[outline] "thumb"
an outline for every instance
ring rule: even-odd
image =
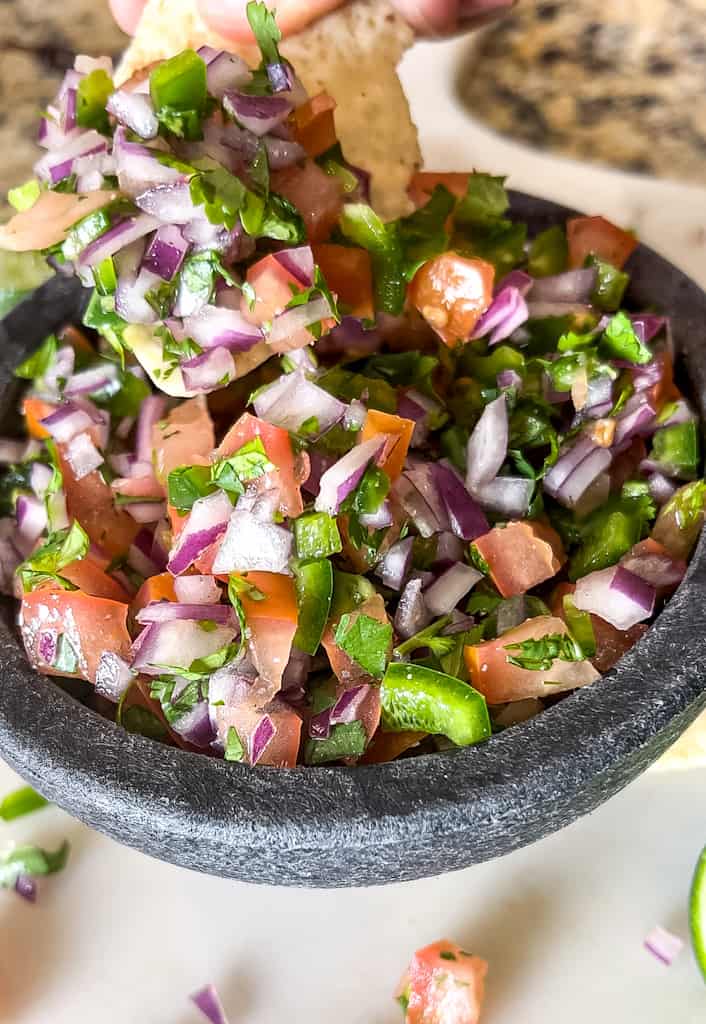
[[[247,0],[197,0],[200,14],[209,27],[225,38],[236,42],[253,43],[253,37],[246,16]],[[342,5],[343,0],[277,0],[276,4],[270,0],[267,5],[276,11],[277,23],[284,36],[298,31],[317,18]]]
[[[515,0],[392,0],[393,5],[417,32],[426,36],[444,36],[456,31],[467,31],[480,26],[508,11],[514,4]]]

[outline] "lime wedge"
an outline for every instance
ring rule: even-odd
[[[693,950],[696,959],[705,981],[706,981],[706,846],[701,854],[697,863],[691,887],[689,916]]]

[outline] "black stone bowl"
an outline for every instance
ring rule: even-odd
[[[92,827],[160,859],[205,872],[260,883],[330,887],[385,883],[438,874],[498,856],[548,835],[597,807],[638,775],[672,743],[706,704],[706,550],[702,538],[683,584],[644,638],[604,679],[573,694],[524,725],[508,730],[479,746],[368,767],[282,770],[246,767],[169,748],[127,733],[88,709],[28,666],[8,607],[0,624],[0,751],[12,766],[49,798]],[[706,412],[706,295],[684,274],[643,246],[631,257],[631,308],[655,308],[671,314],[682,377],[703,417]],[[5,430],[15,413],[17,396],[10,369],[81,301],[69,283],[59,282],[45,287],[5,321],[6,335],[0,337],[0,406],[7,410]],[[570,211],[542,200],[515,193],[512,211],[536,232],[565,219]]]

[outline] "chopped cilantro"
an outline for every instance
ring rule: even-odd
[[[245,484],[275,469],[274,464],[269,460],[261,439],[257,436],[240,448],[235,454],[220,460],[211,467],[211,480],[215,485],[231,494],[242,495],[245,491]]]
[[[486,173],[476,172],[469,175],[466,194],[458,203],[455,214],[455,219],[461,223],[484,226],[494,222],[503,217],[509,208],[509,200],[504,186],[505,178],[493,176]]]
[[[440,657],[451,652],[455,644],[455,637],[438,635],[444,627],[450,623],[450,616],[444,616],[400,644],[395,649],[395,655],[400,658],[404,658],[419,649],[428,648],[435,656]]]
[[[12,847],[0,855],[0,888],[13,888],[19,876],[37,877],[56,873],[64,868],[68,859],[70,848],[69,843],[64,841],[56,851],[48,851],[39,847],[29,845]]]
[[[389,659],[392,640],[392,626],[388,623],[383,623],[363,613],[354,616],[347,613],[342,615],[335,631],[334,638],[337,645],[354,661],[373,677],[381,679],[384,674]]]
[[[529,639],[503,646],[506,651],[520,651],[518,655],[506,655],[506,661],[512,665],[530,671],[547,671],[551,669],[554,661],[558,659],[565,661],[580,661],[584,659],[583,653],[574,639],[568,634],[549,634],[538,639]]]
[[[350,723],[337,725],[332,728],[328,737],[324,739],[310,739],[305,743],[304,760],[307,765],[317,765],[350,758],[358,758],[364,753],[367,743],[367,738],[364,727],[360,721],[356,720]]]
[[[88,551],[89,545],[88,536],[78,522],[74,520],[69,528],[60,531],[51,535],[44,544],[19,566],[18,571],[25,592],[30,592],[45,583],[51,582],[57,584],[64,589],[76,589],[74,585],[60,575],[61,570],[74,561],[84,558]]]
[[[115,87],[111,78],[105,70],[98,68],[85,75],[79,82],[77,90],[76,103],[76,121],[81,128],[94,129],[105,134],[110,134],[110,126],[106,106],[109,97],[113,92]]]
[[[639,364],[645,364],[651,361],[652,357],[651,351],[637,336],[629,317],[623,312],[618,312],[613,316],[605,329],[601,341],[600,348],[611,358],[616,358]]]
[[[281,59],[278,48],[278,44],[281,40],[282,34],[276,22],[275,12],[269,9],[264,2],[249,2],[246,7],[246,13],[249,24],[261,52],[263,64],[266,65],[280,63]]]
[[[185,466],[176,468],[169,473],[167,478],[168,500],[170,505],[182,512],[190,511],[195,501],[215,491],[215,486],[212,481],[210,468],[206,466]]]

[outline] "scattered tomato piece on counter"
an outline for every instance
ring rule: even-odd
[[[417,951],[414,955],[394,994],[405,1014],[405,1024],[479,1024],[483,1000],[488,965],[485,960],[468,952],[449,940],[441,940]]]

